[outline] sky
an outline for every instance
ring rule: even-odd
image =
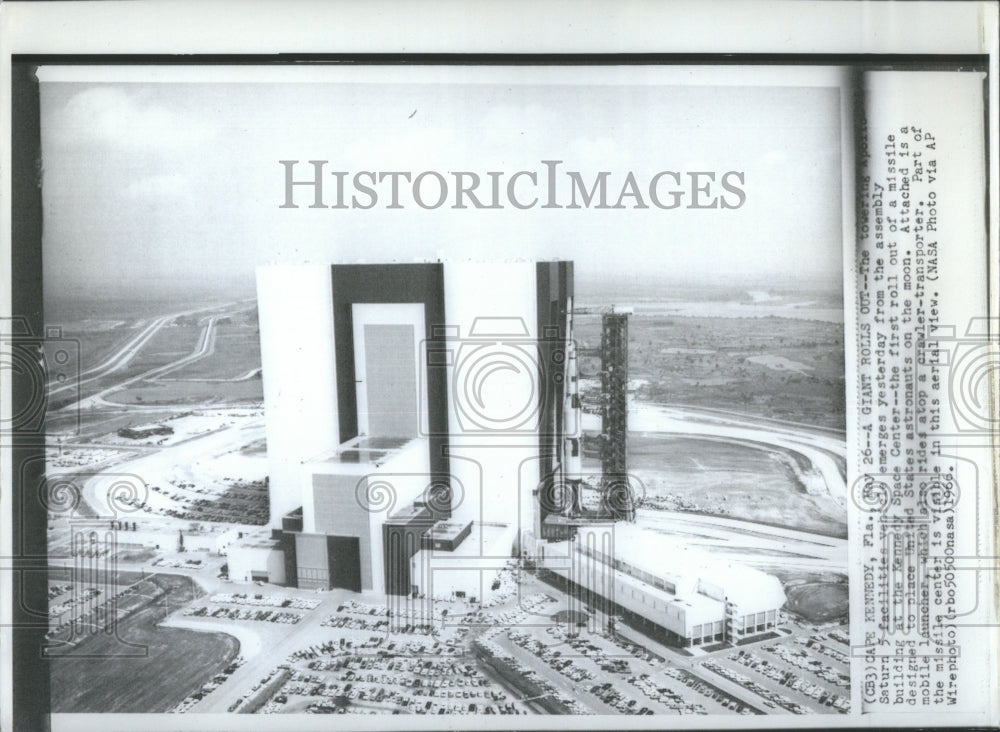
[[[96,80],[41,82],[45,283],[47,292],[136,293],[181,287],[231,289],[252,295],[254,266],[265,263],[565,258],[575,260],[578,279],[637,277],[653,280],[784,282],[839,274],[842,261],[840,115],[839,90],[831,86],[707,83],[631,70],[596,75],[590,84],[577,68],[561,79],[559,69],[522,69],[478,79],[474,68],[452,77],[446,67],[402,84],[392,68],[368,69],[362,81],[257,82],[144,80],[141,69],[119,82],[107,74]],[[300,160],[297,173],[309,174],[305,160],[328,160],[327,170],[474,172],[544,170],[541,160],[563,160],[559,171],[578,170],[586,181],[607,169],[612,203],[630,170],[642,186],[658,171],[742,171],[746,201],[739,209],[582,209],[422,210],[407,199],[405,209],[332,209],[308,209],[309,193],[295,191],[299,209],[283,209],[285,172],[279,160]]]

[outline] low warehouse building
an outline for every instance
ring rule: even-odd
[[[610,614],[621,614],[663,637],[672,644],[687,646],[726,641],[736,643],[745,638],[771,630],[786,619],[782,609],[786,600],[780,581],[773,576],[752,568],[730,564],[672,541],[661,535],[626,523],[581,526],[572,540],[542,545],[538,559],[539,567],[567,580],[584,601],[603,608]]]

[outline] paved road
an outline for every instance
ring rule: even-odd
[[[829,431],[814,431],[802,426],[771,420],[759,420],[747,415],[683,407],[670,407],[631,401],[629,415],[629,431],[728,440],[742,444],[753,443],[798,454],[808,460],[812,467],[799,476],[814,492],[826,493],[842,502],[846,502],[846,482],[839,462],[846,453],[845,440]],[[748,521],[690,513],[639,509],[640,525],[660,530],[722,558],[765,567],[777,564],[792,570],[847,572],[847,540]],[[584,414],[584,427],[588,429],[600,428],[600,417]]]
[[[149,370],[104,389],[93,395],[67,406],[63,410],[89,408],[109,405],[103,398],[110,394],[120,390],[134,383],[145,380],[152,380],[160,376],[181,368],[209,356],[214,352],[215,342],[215,329],[218,316],[212,316],[202,330],[198,341],[192,353],[167,364]]]
[[[131,338],[117,351],[100,364],[94,367],[82,371],[78,380],[59,386],[49,385],[49,396],[54,395],[66,390],[72,389],[97,380],[122,368],[129,363],[163,326],[175,319],[178,315],[169,315],[155,319],[144,328],[135,336]]]
[[[691,513],[647,510],[639,509],[637,521],[639,525],[674,536],[688,545],[720,558],[744,564],[771,567],[778,564],[787,569],[811,572],[831,572],[847,573],[847,540],[746,521]]]
[[[808,460],[813,469],[799,476],[809,488],[817,492],[822,491],[839,500],[846,501],[846,482],[838,459],[846,455],[845,439],[826,433],[821,433],[768,420],[757,421],[749,416],[686,408],[661,406],[632,400],[629,409],[629,428],[631,432],[647,432],[695,437],[723,438],[742,443],[757,443],[799,454]],[[600,418],[595,415],[584,415],[584,427],[591,428],[600,427]]]
[[[150,378],[155,379],[202,359],[212,355],[215,351],[216,335],[216,324],[219,316],[213,316],[203,328],[196,346],[192,353],[157,370],[156,374]]]
[[[617,635],[653,652],[666,660],[668,666],[683,669],[711,684],[747,705],[770,714],[786,715],[791,713],[781,708],[769,709],[763,705],[763,700],[755,693],[706,669],[700,667],[698,658],[685,656],[679,653],[676,648],[666,646],[619,621],[615,626]],[[684,698],[690,701],[698,702],[702,695],[685,690]],[[596,610],[594,614],[602,627],[607,625],[607,615]],[[653,675],[660,678],[661,671]]]
[[[125,509],[128,518],[147,515],[124,508],[120,500],[110,500],[118,492],[129,493],[128,484],[134,484],[140,487],[147,483],[161,483],[177,469],[183,469],[206,457],[222,455],[235,451],[262,438],[264,434],[263,418],[257,418],[201,436],[186,440],[160,449],[152,454],[145,455],[113,467],[109,472],[96,475],[86,481],[83,488],[84,499],[100,516],[119,516]],[[150,491],[138,497],[156,505],[175,506],[174,502],[159,493]],[[157,515],[154,520],[160,525],[189,524],[190,520],[183,520]]]
[[[124,368],[152,339],[162,328],[179,318],[200,313],[216,313],[205,328],[193,353],[169,364],[151,370],[106,389],[93,397],[69,404],[62,411],[98,406],[109,406],[101,397],[142,379],[153,378],[168,373],[214,353],[215,334],[214,329],[216,319],[248,309],[249,305],[243,301],[199,308],[173,313],[156,318],[100,364],[84,371],[70,383],[59,385],[49,385],[49,397],[70,389],[78,389],[82,386],[102,379]]]
[[[69,383],[57,386],[50,384],[48,393],[51,396],[70,389],[77,389],[82,385],[96,381],[124,368],[151,340],[163,327],[182,317],[199,313],[233,308],[238,302],[221,306],[216,305],[204,308],[193,309],[165,315],[154,319],[137,334],[126,341],[117,351],[106,358],[102,363],[81,372],[78,378]]]

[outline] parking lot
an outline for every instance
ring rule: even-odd
[[[612,715],[720,715],[846,713],[849,708],[849,648],[846,625],[820,629],[789,622],[776,633],[744,645],[682,650],[662,645],[620,622],[611,630],[606,616],[580,610],[581,604],[529,573],[510,568],[502,573],[499,591],[482,605],[459,598],[441,598],[407,607],[405,614],[385,606],[384,599],[342,591],[320,593],[265,586],[210,593],[176,610],[171,618],[241,635],[241,656],[183,702],[176,711],[218,711],[267,713],[404,714],[507,714],[558,713]],[[67,588],[54,585],[51,591],[57,604]]]
[[[607,631],[605,616],[590,617],[580,624],[555,621],[552,616],[571,605],[548,585],[525,573],[521,575],[518,590],[507,602],[523,607],[525,597],[548,596],[553,600],[541,606],[529,604],[529,612],[513,613],[503,604],[485,614],[501,621],[488,633],[491,640],[559,692],[571,695],[589,712],[600,714],[785,714],[846,713],[849,709],[850,688],[847,626],[837,626],[820,630],[791,621],[775,635],[737,647],[729,646],[710,652],[698,648],[694,653],[664,646],[619,622],[613,634]]]
[[[583,630],[567,630],[564,624],[546,626],[530,626],[498,632],[493,640],[526,667],[537,673],[559,690],[572,695],[591,713],[648,715],[659,714],[718,714],[751,713],[746,705],[667,661],[651,658],[631,644],[624,643],[605,632],[590,633]]]

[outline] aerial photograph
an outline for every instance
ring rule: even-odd
[[[45,416],[46,462],[39,498],[48,517],[48,647],[52,712],[412,715],[836,715],[850,712],[840,90],[829,84],[662,81],[654,74],[559,76],[552,68],[469,80],[472,70],[300,82],[177,73],[55,67],[39,69],[41,100],[45,356],[50,365]]]

